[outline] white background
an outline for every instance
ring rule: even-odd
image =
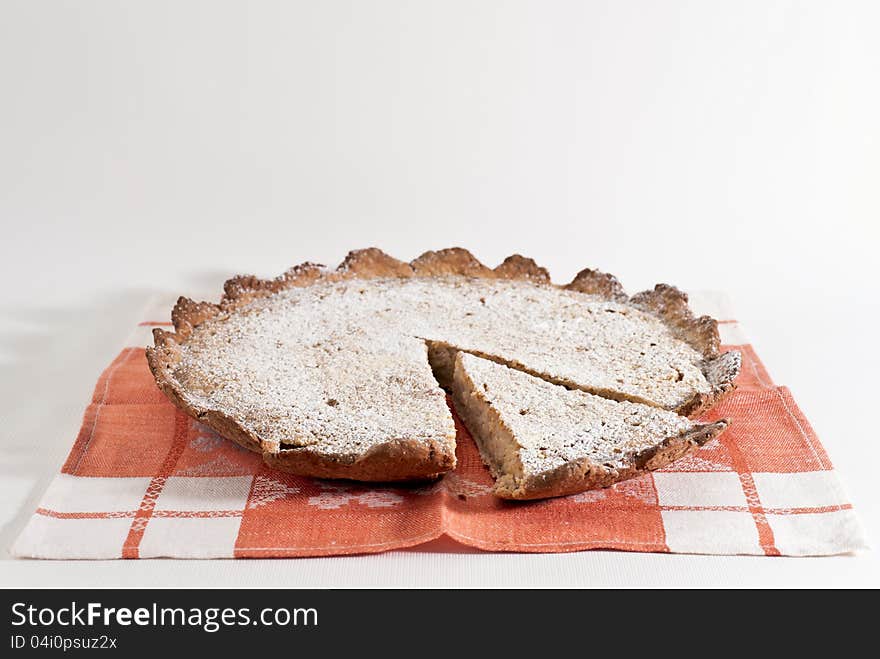
[[[0,544],[4,555],[71,445],[92,385],[118,348],[150,291],[214,291],[233,272],[273,275],[304,259],[336,264],[349,249],[374,245],[407,260],[430,248],[464,245],[491,266],[513,251],[534,257],[562,282],[587,265],[616,273],[632,292],[663,280],[684,288],[726,290],[776,382],[789,385],[832,456],[874,543],[878,527],[876,404],[880,191],[880,2],[488,1],[160,2],[0,0],[0,373]],[[571,585],[880,585],[876,552],[824,560],[632,555],[603,552],[543,556],[477,555],[440,541],[433,549],[379,556],[295,561],[73,563],[0,560],[0,584]]]

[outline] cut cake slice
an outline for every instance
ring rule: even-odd
[[[607,486],[668,464],[723,432],[729,422],[725,419],[710,423],[695,422],[675,413],[638,403],[612,400],[578,390],[571,390],[497,363],[466,353],[457,353],[452,391],[456,409],[474,438],[482,457],[496,480],[494,493],[503,499],[532,499],[564,495]]]

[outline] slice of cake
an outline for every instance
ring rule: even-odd
[[[531,499],[563,495],[607,486],[668,464],[720,434],[728,425],[727,419],[709,423],[694,422],[681,415],[639,403],[615,401],[578,390],[571,390],[497,363],[465,353],[457,353],[452,390],[456,409],[478,445],[482,457],[496,480],[494,494],[509,499]]]

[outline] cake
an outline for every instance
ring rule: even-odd
[[[460,354],[472,355],[557,387],[685,416],[701,414],[732,389],[741,363],[738,352],[720,353],[717,323],[709,317],[693,317],[684,294],[666,284],[629,298],[613,276],[586,269],[565,286],[552,285],[546,269],[517,254],[491,270],[460,247],[427,253],[407,264],[374,249],[351,252],[337,269],[302,263],[272,281],[243,275],[227,281],[219,304],[180,299],[171,314],[175,332],[156,329],[146,357],[159,387],[177,406],[224,436],[262,454],[269,466],[301,475],[371,481],[397,481],[435,478],[455,467],[455,427],[445,399],[448,390],[456,401],[456,364]]]

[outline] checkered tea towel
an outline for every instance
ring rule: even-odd
[[[718,294],[693,295],[695,310],[721,318],[722,343],[743,353],[743,368],[736,391],[705,418],[731,417],[732,427],[698,451],[664,469],[608,488],[560,498],[530,502],[505,502],[490,495],[491,480],[466,429],[458,422],[458,468],[436,483],[396,487],[310,479],[271,470],[255,455],[224,439],[176,409],[156,387],[145,360],[144,346],[152,342],[148,331],[168,316],[173,300],[160,302],[133,333],[128,345],[101,375],[70,455],[12,549],[15,556],[57,559],[267,557],[320,556],[386,551],[420,544],[445,534],[466,545],[490,551],[557,552],[602,548],[632,551],[778,555],[823,555],[849,552],[865,547],[861,527],[823,448],[787,389],[775,385]]]

